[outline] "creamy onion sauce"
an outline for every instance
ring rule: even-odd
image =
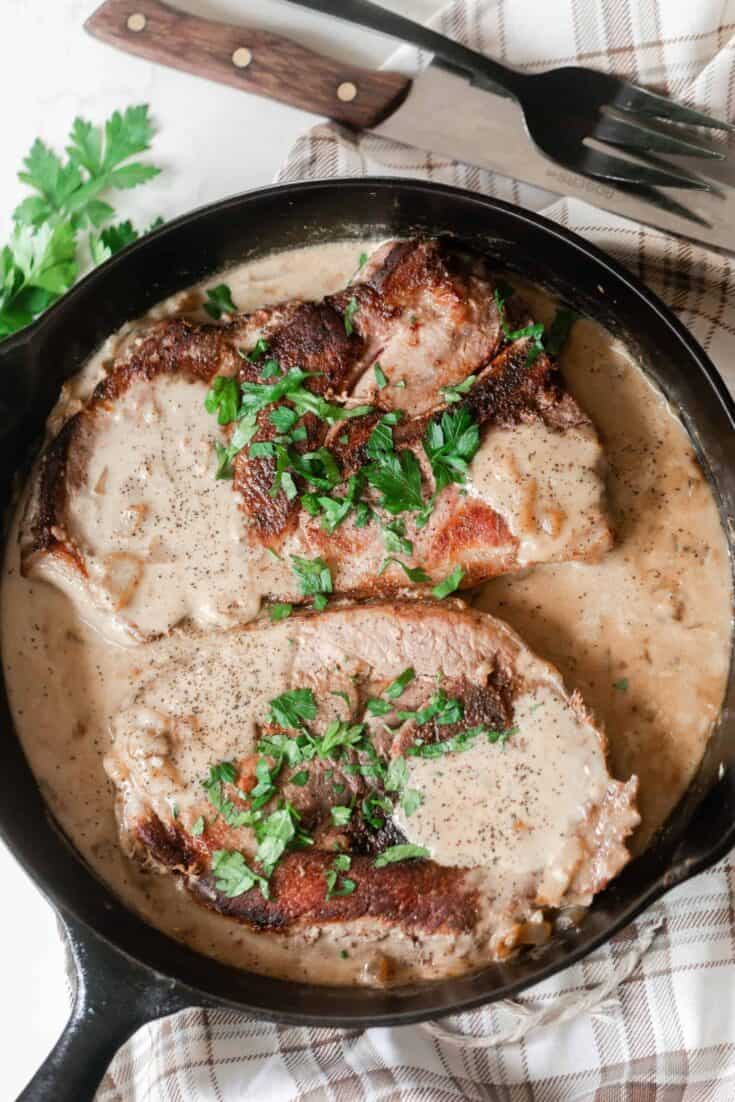
[[[593,322],[579,320],[561,357],[568,386],[603,434],[611,468],[608,485],[619,545],[598,563],[540,567],[486,584],[474,602],[507,620],[540,655],[560,667],[569,689],[578,689],[607,731],[614,774],[622,780],[637,772],[643,823],[637,835],[640,848],[660,825],[690,781],[720,708],[729,661],[732,601],[727,550],[716,507],[684,429],[623,346]],[[336,983],[375,982],[379,977],[375,930],[356,922],[348,933],[326,930],[304,950],[304,938],[262,936],[194,905],[170,878],[140,871],[121,852],[113,811],[113,789],[103,770],[114,716],[130,703],[131,686],[197,646],[184,634],[134,647],[106,641],[78,615],[68,595],[41,581],[19,577],[16,519],[7,550],[2,595],[2,643],[6,682],[21,741],[52,812],[89,864],[127,904],[152,923],[198,950],[244,967],[289,977]],[[339,288],[353,275],[363,245],[354,242],[329,244],[265,258],[224,274],[240,310],[296,296],[314,298]],[[515,442],[498,434],[494,445],[521,474],[515,532],[526,545],[553,536],[586,487],[574,487],[572,457],[522,433]],[[377,947],[411,964],[402,979],[464,970],[471,947],[459,937],[433,938],[430,951],[406,935],[391,933]],[[66,387],[50,423],[52,431],[83,402],[119,345],[134,338],[135,326],[125,326]],[[409,833],[437,831],[447,787],[428,772],[432,761],[413,763],[428,797]],[[534,447],[542,448],[556,476],[530,487],[527,466]],[[522,288],[538,317],[547,322],[554,313],[551,301],[535,289]],[[155,317],[191,308],[201,297],[187,292],[152,311]],[[472,765],[470,750],[449,764],[449,786],[466,783],[456,773]],[[472,793],[476,815],[490,823],[482,789]],[[472,844],[458,826],[453,842],[466,857]],[[432,844],[448,856],[453,838],[445,834]],[[533,716],[525,720],[540,738]]]

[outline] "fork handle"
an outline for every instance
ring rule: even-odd
[[[499,86],[514,97],[519,98],[522,84],[528,79],[524,74],[511,69],[431,29],[368,0],[289,0],[291,2],[326,15],[330,15],[377,32],[396,38],[417,48],[428,52],[449,67],[463,71],[474,84],[492,83]]]

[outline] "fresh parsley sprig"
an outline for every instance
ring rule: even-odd
[[[9,242],[0,252],[0,339],[28,325],[72,286],[86,261],[82,251],[81,231],[88,228],[89,257],[94,265],[101,262],[139,236],[129,220],[108,226],[116,212],[102,195],[112,191],[133,188],[155,177],[161,171],[154,166],[129,159],[148,150],[154,130],[145,104],[114,112],[101,129],[80,118],[74,119],[66,150],[68,160],[64,160],[39,139],[33,143],[18,178],[35,192],[20,203],[13,213],[14,228]]]

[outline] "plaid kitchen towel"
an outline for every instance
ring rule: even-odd
[[[361,1031],[280,1027],[230,1012],[187,1011],[141,1029],[116,1056],[98,1093],[96,1102],[231,1102],[353,1101],[443,1102],[450,1099],[495,1099],[511,1102],[729,1102],[735,1101],[735,854],[678,889],[597,953],[528,993],[517,1004],[493,1006],[455,1018],[445,1025]],[[732,119],[735,82],[735,0],[458,0],[454,0],[434,22],[450,36],[527,71],[579,62],[632,78]],[[657,291],[683,318],[735,391],[735,284],[732,260],[573,201],[563,200],[508,179],[369,136],[357,136],[325,123],[299,139],[279,177],[282,181],[368,174],[417,176],[477,190],[539,210],[609,251]],[[429,60],[404,48],[388,64],[410,71]],[[446,1034],[448,1028],[469,1036],[462,1044]]]

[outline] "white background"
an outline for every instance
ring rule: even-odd
[[[77,113],[99,123],[114,109],[148,101],[158,129],[151,159],[164,169],[160,177],[136,191],[125,193],[117,208],[142,226],[159,214],[167,219],[201,204],[270,182],[299,133],[316,121],[313,116],[124,55],[84,34],[81,26],[97,5],[91,0],[0,0],[2,139],[0,165],[0,248],[8,233],[12,208],[26,192],[15,175],[36,135],[61,152],[71,123]],[[68,1013],[63,957],[52,911],[7,851],[0,844],[0,883],[3,887],[3,904],[0,910],[0,972],[3,996],[0,1000],[0,1102],[15,1098],[56,1040]],[[394,46],[390,41],[278,0],[175,0],[178,7],[200,15],[289,33],[305,44],[356,63],[378,66]],[[441,6],[440,0],[393,0],[385,5],[424,19]]]

